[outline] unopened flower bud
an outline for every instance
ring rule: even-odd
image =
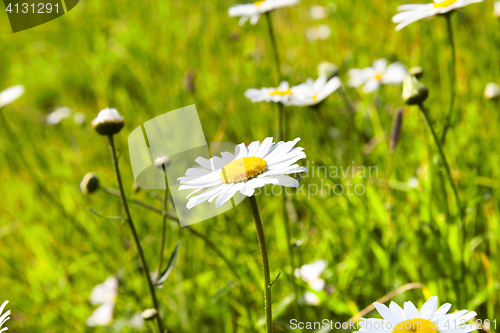
[[[123,128],[124,124],[124,117],[120,115],[118,111],[114,109],[107,108],[100,111],[98,115],[92,122],[93,127],[99,134],[104,135],[110,135],[117,134]]]
[[[488,83],[484,92],[484,97],[487,99],[491,99],[495,100],[499,99],[500,95],[500,88],[498,84],[494,83]]]
[[[331,63],[324,61],[326,62],[321,62],[318,66],[318,72],[319,76],[323,76],[325,77],[329,80],[335,76],[337,76],[339,72],[338,68],[335,64]]]
[[[163,169],[163,167],[164,165],[166,170],[170,165],[171,163],[171,159],[167,156],[163,156],[156,158],[156,159],[154,163],[155,165],[158,169]]]
[[[99,187],[99,181],[97,177],[94,173],[88,172],[83,178],[80,184],[80,188],[83,193],[86,194],[90,194],[96,191]]]
[[[417,66],[409,69],[409,75],[415,76],[418,80],[419,79],[423,76],[423,71],[422,67],[418,66]]]
[[[157,315],[157,310],[153,308],[151,308],[144,310],[142,313],[142,318],[147,321],[149,320],[153,320]]]
[[[415,76],[410,76],[410,75],[404,78],[403,85],[403,90],[402,97],[404,102],[408,105],[414,105],[422,103],[427,99],[428,95],[428,89],[420,82],[418,80]]]

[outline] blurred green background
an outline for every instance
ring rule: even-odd
[[[256,26],[238,26],[238,19],[226,15],[233,1],[81,1],[70,13],[41,26],[12,35],[6,12],[0,14],[0,90],[19,83],[26,87],[26,94],[0,112],[0,300],[10,299],[11,319],[6,324],[10,332],[132,332],[126,321],[151,305],[129,229],[124,221],[102,219],[87,210],[87,206],[104,215],[123,215],[117,198],[101,191],[87,197],[80,192],[79,183],[87,171],[95,172],[104,186],[117,188],[105,136],[96,135],[89,123],[104,107],[117,108],[125,117],[126,126],[116,138],[127,195],[161,208],[161,191],[134,191],[126,138],[132,130],[154,116],[195,103],[208,141],[249,142],[275,134],[275,105],[265,103],[251,104],[243,95],[247,88],[273,86],[278,84],[264,16]],[[452,311],[463,308],[477,311],[480,319],[494,320],[499,313],[500,205],[499,104],[482,98],[487,82],[499,82],[500,21],[493,17],[493,1],[487,0],[457,12],[452,17],[457,45],[457,98],[452,127],[444,147],[463,201],[468,205],[464,234],[461,230],[455,203],[435,147],[417,107],[405,108],[401,140],[394,154],[389,153],[388,139],[395,111],[402,106],[400,86],[388,86],[369,96],[349,87],[345,90],[358,111],[350,115],[341,97],[333,93],[319,109],[286,107],[289,124],[288,139],[301,136],[309,166],[377,166],[378,175],[371,178],[309,176],[301,180],[302,185],[360,183],[366,187],[365,195],[297,195],[292,197],[295,214],[291,216],[291,236],[294,242],[295,267],[290,266],[280,196],[262,196],[258,198],[267,238],[273,279],[281,270],[283,274],[273,287],[276,332],[288,331],[288,322],[300,312],[304,321],[328,319],[344,322],[390,291],[413,281],[425,286],[395,296],[396,302],[411,300],[419,306],[432,294],[454,304]],[[343,83],[348,69],[366,67],[381,56],[410,66],[422,66],[430,96],[426,104],[440,132],[449,98],[448,67],[450,56],[444,18],[419,21],[397,33],[391,20],[400,1],[337,0],[328,2],[308,0],[272,13],[284,76],[293,86],[317,75],[316,67],[322,60],[338,64]],[[225,263],[203,240],[171,221],[167,233],[166,257],[182,239],[178,265],[158,293],[166,326],[173,332],[249,332],[263,315],[260,255],[249,206],[245,201],[228,213],[191,226],[212,241],[237,269],[238,280]],[[329,263],[322,275],[330,288],[318,294],[321,304],[298,306],[293,284],[293,268],[321,258]],[[111,327],[86,328],[85,321],[96,307],[87,301],[93,287],[114,274],[121,280]],[[151,270],[156,269],[160,244],[161,216],[132,205],[132,211]],[[55,126],[44,126],[44,116],[63,105],[86,115],[85,125],[77,125],[70,117]],[[306,28],[322,24],[332,27],[330,38],[310,44],[305,38]],[[320,20],[311,20],[308,12],[311,5],[329,5],[335,12]],[[194,92],[186,88],[187,77],[194,75]],[[242,298],[242,289],[249,290],[249,310]],[[303,281],[296,279],[301,294],[308,288]],[[407,185],[411,177],[418,179],[418,187]],[[349,126],[348,117],[353,115],[356,131]],[[155,325],[147,323],[142,332],[152,331]]]

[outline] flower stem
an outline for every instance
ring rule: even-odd
[[[249,199],[250,204],[253,217],[255,222],[255,226],[259,244],[262,260],[263,271],[264,281],[264,303],[265,309],[266,329],[266,333],[273,333],[272,313],[271,292],[271,286],[269,262],[265,237],[264,231],[257,203],[255,196],[252,195]]]
[[[449,14],[445,15],[447,23],[447,27],[449,42],[451,50],[451,64],[449,70],[449,76],[450,80],[449,84],[450,94],[450,99],[448,112],[445,118],[445,122],[442,133],[441,138],[441,142],[444,143],[446,138],[447,131],[448,131],[451,125],[451,120],[452,120],[454,104],[456,96],[456,49],[455,44],[452,24],[451,17],[451,13],[447,13]]]
[[[160,316],[159,309],[159,305],[156,296],[154,287],[149,275],[149,269],[139,240],[138,235],[133,222],[132,217],[129,210],[123,187],[117,159],[116,155],[116,151],[114,143],[113,135],[109,135],[109,147],[112,160],[120,192],[120,197],[121,203],[126,214],[127,220],[126,220],[130,228],[133,235],[134,240],[137,247],[142,264],[144,273],[151,295],[154,307],[157,311],[157,316],[156,316],[158,327],[160,333],[164,333],[163,326]]]
[[[452,177],[451,170],[447,159],[444,153],[441,142],[438,137],[435,131],[433,126],[428,112],[425,108],[421,102],[419,105],[418,105],[424,117],[428,127],[432,134],[434,140],[436,144],[447,174],[448,179],[452,188],[460,215],[462,222],[464,221],[463,209],[458,193],[457,187]]]
[[[159,257],[159,261],[158,268],[155,281],[155,285],[157,283],[160,277],[162,266],[163,264],[164,252],[166,233],[167,219],[168,215],[167,213],[168,195],[168,186],[166,170],[165,165],[162,165],[164,175],[165,183],[166,188],[165,189],[163,204],[163,220],[161,241]]]
[[[272,47],[275,61],[276,71],[278,79],[281,82],[283,78],[281,71],[281,66],[280,59],[277,47],[276,39],[275,38],[273,26],[270,12],[266,12],[266,16],[268,25],[268,29]]]

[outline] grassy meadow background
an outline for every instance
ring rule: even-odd
[[[161,208],[161,191],[134,191],[126,138],[132,130],[154,116],[195,103],[208,141],[249,142],[275,135],[275,104],[251,103],[243,96],[245,89],[278,84],[264,15],[256,26],[238,26],[238,19],[226,15],[233,1],[84,1],[64,16],[36,28],[12,34],[5,11],[0,14],[0,90],[19,83],[26,87],[26,94],[0,112],[0,300],[10,300],[11,318],[6,324],[10,332],[135,332],[125,322],[151,305],[129,229],[124,221],[102,219],[87,210],[87,206],[104,215],[122,215],[119,199],[102,191],[83,196],[78,185],[88,171],[96,173],[103,186],[117,188],[106,140],[91,129],[90,122],[104,107],[117,108],[125,117],[125,128],[114,138],[121,153],[120,164],[128,196]],[[452,17],[457,46],[457,97],[452,127],[444,147],[463,201],[467,204],[465,243],[461,238],[455,203],[432,140],[417,107],[405,107],[401,141],[393,155],[389,151],[388,139],[395,111],[402,106],[400,86],[388,86],[369,96],[349,87],[345,90],[358,111],[353,115],[356,131],[349,126],[345,102],[334,92],[319,109],[286,107],[289,124],[288,140],[300,136],[310,166],[377,166],[378,176],[370,178],[312,176],[302,179],[300,184],[364,184],[365,195],[299,195],[292,197],[296,214],[290,218],[297,267],[321,258],[329,263],[322,276],[330,287],[328,292],[318,293],[322,303],[317,306],[300,305],[303,320],[347,320],[382,296],[410,282],[421,282],[423,286],[393,297],[396,302],[411,300],[419,306],[432,294],[454,305],[452,311],[463,308],[478,311],[478,319],[500,319],[500,151],[500,105],[482,98],[487,82],[500,82],[500,21],[493,16],[493,1],[486,0],[455,13]],[[330,2],[303,0],[299,5],[272,12],[284,76],[292,86],[317,75],[317,65],[324,60],[337,64],[344,84],[348,68],[364,68],[380,57],[412,66],[423,66],[423,83],[431,90],[427,104],[439,132],[448,106],[448,63],[450,56],[444,18],[419,21],[397,33],[391,19],[401,1],[331,0],[337,10],[324,20],[312,21],[307,13],[312,4],[325,5]],[[244,202],[228,213],[191,226],[208,238],[225,254],[237,271],[239,279],[203,240],[172,222],[167,231],[166,257],[182,239],[176,268],[158,293],[165,324],[173,332],[250,332],[263,316],[262,275],[258,244],[248,203]],[[283,274],[273,287],[276,332],[288,332],[288,322],[297,312],[280,196],[259,196],[259,203],[268,242],[272,280],[281,270]],[[121,279],[112,327],[86,328],[85,321],[96,307],[87,301],[93,287],[113,274]],[[132,212],[151,270],[157,269],[162,217],[132,204]],[[53,127],[43,125],[45,116],[62,105],[85,114],[87,121],[80,127],[70,118]],[[333,31],[328,39],[311,44],[305,39],[306,28],[327,23]],[[185,89],[185,75],[194,72],[194,93]],[[249,291],[250,312],[242,298],[242,287]],[[418,178],[418,187],[407,186],[411,177]],[[155,325],[147,323],[142,332],[153,331]],[[297,280],[301,293],[308,288],[304,282]]]

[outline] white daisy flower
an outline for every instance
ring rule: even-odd
[[[205,201],[211,202],[217,198],[215,204],[218,209],[238,192],[249,197],[253,195],[256,188],[260,188],[267,184],[273,184],[288,187],[299,187],[298,180],[286,175],[304,172],[308,170],[294,163],[306,157],[302,147],[294,147],[300,138],[286,142],[280,141],[274,145],[272,137],[268,137],[261,143],[257,141],[252,142],[247,148],[244,143],[237,146],[234,153],[226,152],[221,153],[221,157],[215,156],[210,159],[199,157],[195,161],[202,167],[190,168],[186,171],[186,176],[178,178],[181,184],[178,190],[191,189],[196,189],[186,197],[190,198],[187,205],[188,210]],[[192,197],[193,193],[198,195]]]
[[[433,0],[433,3],[423,4],[407,4],[397,7],[397,9],[400,13],[396,14],[392,19],[393,23],[398,23],[395,30],[398,31],[410,24],[421,19],[430,17],[441,14],[444,14],[468,5],[474,3],[482,2],[484,0]]]
[[[4,107],[6,105],[11,103],[17,99],[24,94],[25,89],[22,85],[18,85],[5,89],[4,91],[0,92],[0,108]]]
[[[309,43],[313,43],[319,40],[324,40],[328,38],[331,34],[331,28],[327,25],[318,25],[320,26],[311,27],[306,30],[306,38]]]
[[[387,60],[382,58],[374,61],[372,67],[361,69],[352,69],[348,71],[349,80],[347,84],[352,87],[357,87],[364,85],[362,90],[366,93],[372,92],[378,89],[382,85],[397,84],[402,83],[407,74],[405,66],[398,62],[393,63],[387,66]]]
[[[259,88],[261,89],[251,88],[245,91],[245,95],[252,103],[258,102],[275,102],[288,103],[292,96],[292,91],[290,90],[289,83],[285,81],[282,81],[277,88]]]
[[[325,270],[327,266],[327,262],[324,260],[318,260],[308,264],[304,265],[299,269],[295,269],[294,274],[296,277],[300,277],[303,281],[307,282],[312,289],[318,291],[323,290],[325,285],[325,281],[320,278],[321,273]]]
[[[122,129],[124,125],[124,117],[115,109],[105,108],[99,112],[97,116],[91,123],[92,127],[101,135],[110,135],[118,133]]]
[[[477,326],[473,324],[465,324],[477,315],[474,311],[463,310],[453,313],[447,314],[451,307],[451,304],[447,303],[437,309],[438,298],[434,295],[425,303],[419,311],[412,302],[405,302],[404,309],[394,302],[388,307],[380,303],[374,303],[375,308],[384,319],[366,319],[360,320],[360,332],[395,333],[405,333],[409,332],[424,333],[466,333],[477,329]]]
[[[304,302],[309,305],[315,306],[320,304],[320,300],[318,296],[314,293],[310,292],[305,292],[303,298],[304,298]]]
[[[8,328],[6,327],[2,328],[2,327],[6,321],[10,319],[10,317],[11,311],[9,310],[2,314],[3,311],[9,301],[4,301],[2,305],[0,307],[0,332],[3,332],[8,330]]]
[[[320,103],[341,86],[341,80],[336,76],[328,80],[325,76],[321,76],[315,81],[310,78],[304,83],[297,86],[291,88],[292,93],[292,97],[287,104],[298,106],[307,106],[316,105]]]
[[[488,83],[485,89],[484,93],[484,97],[487,99],[498,99],[500,96],[500,87],[498,84],[494,83]]]
[[[62,107],[55,110],[48,115],[45,119],[45,123],[50,126],[54,126],[61,122],[63,119],[68,118],[70,117],[72,113],[72,109],[71,109],[67,107]]]
[[[290,6],[297,4],[300,0],[264,0],[246,4],[240,4],[233,6],[229,8],[228,13],[230,17],[242,17],[239,21],[239,25],[242,26],[248,19],[253,26],[258,22],[260,15],[267,12],[278,8]]]
[[[92,304],[96,304],[100,305],[92,314],[86,321],[86,325],[91,327],[98,326],[107,326],[112,322],[113,318],[113,313],[116,299],[118,292],[118,280],[112,276],[107,279],[104,283],[96,285],[93,289],[90,296],[89,300]]]
[[[498,18],[500,18],[500,1],[495,1],[494,6],[494,16]]]

